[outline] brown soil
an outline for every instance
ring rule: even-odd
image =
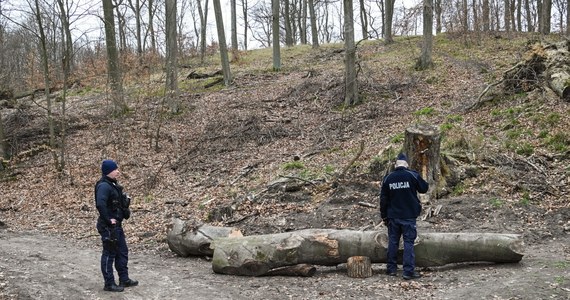
[[[110,102],[99,95],[69,97],[66,166],[64,174],[53,173],[52,155],[45,146],[48,134],[44,111],[24,99],[17,108],[1,109],[8,140],[15,154],[0,180],[0,299],[348,299],[570,299],[570,235],[569,166],[570,154],[567,149],[552,147],[551,136],[563,140],[570,125],[570,106],[545,89],[520,96],[492,92],[493,101],[486,101],[475,110],[470,109],[487,83],[514,62],[526,39],[503,40],[494,38],[483,41],[478,49],[487,49],[487,55],[468,48],[462,50],[470,59],[452,57],[462,43],[451,40],[435,50],[436,69],[422,73],[413,71],[411,67],[419,39],[405,40],[388,47],[376,42],[359,46],[361,89],[367,100],[354,108],[342,109],[342,53],[334,46],[297,55],[290,49],[282,64],[294,66],[279,73],[266,73],[263,68],[236,72],[234,86],[215,92],[189,92],[182,94],[183,113],[160,120],[162,99],[144,94],[133,88],[128,97],[132,112],[118,119],[109,115]],[[242,277],[214,274],[207,258],[177,258],[168,248],[165,237],[173,217],[240,228],[245,235],[290,231],[308,228],[323,228],[372,230],[378,223],[378,210],[359,203],[378,204],[379,182],[403,141],[397,138],[409,124],[421,121],[447,126],[441,148],[453,172],[445,191],[432,205],[441,205],[440,214],[418,222],[419,232],[485,232],[520,234],[525,242],[525,255],[519,264],[462,264],[420,270],[425,277],[411,282],[383,275],[385,265],[374,265],[374,276],[366,279],[348,278],[344,266],[318,268],[314,277]],[[123,175],[121,182],[133,198],[133,217],[124,224],[130,246],[130,274],[142,284],[117,295],[103,292],[99,265],[100,245],[94,225],[97,215],[93,202],[93,186],[99,176],[100,161],[106,157],[118,160]],[[162,88],[163,84],[151,81],[141,83],[149,90]],[[354,164],[346,166],[358,153],[362,142],[364,147]],[[531,154],[521,145],[533,145]]]

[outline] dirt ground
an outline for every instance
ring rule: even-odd
[[[446,199],[440,215],[418,223],[419,231],[443,231],[450,228],[467,231],[508,232],[521,233],[525,241],[524,257],[520,263],[508,264],[473,263],[420,269],[423,278],[413,281],[405,281],[399,277],[385,276],[385,264],[374,264],[372,277],[364,279],[348,278],[344,264],[334,267],[317,266],[317,273],[312,277],[245,277],[215,274],[208,259],[204,257],[181,258],[173,254],[165,245],[153,251],[135,245],[131,248],[129,268],[132,278],[139,280],[140,284],[121,293],[103,292],[99,263],[100,250],[96,236],[78,240],[37,232],[15,232],[6,227],[0,231],[0,299],[367,299],[570,299],[570,237],[563,226],[549,232],[545,229],[554,225],[548,221],[541,226],[526,228],[514,221],[512,209],[498,210],[492,213],[494,222],[478,222],[479,218],[490,213],[470,198]],[[332,220],[340,220],[330,212],[342,211],[351,219],[351,211],[362,214],[361,228],[369,221],[374,222],[375,209],[334,201],[323,205],[315,212],[276,216],[251,218],[251,226],[243,224],[243,231],[253,233],[255,223],[258,231],[267,232],[282,230],[278,224],[301,224],[314,220],[320,220],[319,225],[335,226]],[[542,218],[557,223],[556,218],[567,219],[568,214]],[[531,220],[533,216],[526,214],[516,220]],[[504,226],[509,219],[510,230]],[[536,211],[537,216],[546,212]],[[469,218],[461,215],[470,213]]]
[[[481,92],[522,56],[521,47],[529,42],[489,37],[483,46],[464,48],[462,40],[439,42],[436,59],[436,69],[426,73],[412,71],[420,39],[413,39],[387,46],[380,43],[364,43],[358,48],[363,72],[360,87],[366,96],[365,102],[351,109],[343,109],[343,47],[328,47],[300,56],[286,55],[287,72],[269,73],[261,58],[251,68],[236,74],[233,87],[196,93],[190,84],[202,86],[204,82],[186,82],[188,89],[181,97],[185,107],[182,114],[159,120],[164,98],[147,95],[136,88],[129,99],[132,112],[119,118],[111,118],[109,100],[102,94],[71,97],[66,104],[69,123],[66,140],[66,169],[63,175],[53,170],[45,110],[33,100],[20,101],[18,107],[1,109],[7,137],[14,155],[0,179],[0,300],[11,299],[530,299],[570,299],[570,152],[567,148],[570,104],[543,89],[520,95],[497,96],[473,109]],[[419,232],[477,232],[520,234],[525,244],[523,261],[513,264],[471,263],[419,270],[424,278],[412,281],[386,276],[384,264],[374,264],[374,276],[366,279],[348,278],[345,266],[318,267],[314,277],[243,277],[215,274],[207,257],[179,258],[168,249],[166,234],[172,218],[193,219],[219,226],[237,227],[246,235],[282,232],[311,228],[372,230],[378,222],[378,208],[361,204],[377,204],[379,184],[385,169],[402,147],[405,128],[422,120],[446,128],[442,146],[449,169],[445,191],[433,205],[442,205],[439,214],[418,222]],[[93,187],[99,175],[101,159],[112,158],[118,161],[123,175],[120,181],[132,197],[132,216],[124,226],[130,246],[130,275],[141,284],[120,293],[105,293],[99,267],[100,243],[94,224],[98,214],[93,204]],[[139,83],[150,91],[163,90],[165,84],[149,80]],[[486,55],[477,53],[486,48]]]

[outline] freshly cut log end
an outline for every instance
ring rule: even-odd
[[[367,278],[373,275],[370,258],[365,256],[353,256],[348,259],[347,264],[348,276],[352,278]]]

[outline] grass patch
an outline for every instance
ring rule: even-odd
[[[286,170],[305,169],[305,168],[304,164],[300,161],[291,161],[293,162],[288,162],[282,165],[282,169]]]
[[[504,201],[498,198],[492,198],[491,200],[490,198],[490,203],[492,207],[496,208],[500,208],[504,205]]]

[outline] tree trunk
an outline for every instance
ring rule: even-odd
[[[385,42],[388,44],[394,42],[393,40],[392,33],[392,23],[394,11],[394,4],[395,0],[385,0],[386,9],[384,27],[385,31],[384,34]]]
[[[440,166],[439,162],[440,152],[440,132],[437,126],[422,124],[417,124],[407,128],[405,132],[404,153],[408,155],[410,168],[418,171],[421,176],[427,181],[430,186],[427,194],[420,194],[420,199],[423,204],[427,204],[436,199],[437,193],[437,188]]]
[[[543,0],[542,5],[541,16],[542,14],[541,25],[541,33],[545,35],[550,34],[551,28],[551,17],[552,1],[550,0]]]
[[[238,50],[237,26],[237,0],[230,0],[231,6],[231,45],[232,53],[234,53],[234,58]]]
[[[166,0],[165,3],[166,17],[165,15],[166,23],[166,94],[169,110],[171,114],[179,113],[180,107],[178,97],[178,86],[177,57],[177,52],[178,48],[177,43],[177,29],[176,31],[177,23],[176,19],[177,13],[176,0]]]
[[[346,106],[355,105],[360,102],[357,78],[356,65],[356,49],[354,37],[353,0],[343,0],[344,14],[344,25],[345,47],[345,100],[344,102]]]
[[[365,5],[364,0],[359,0],[360,14],[361,25],[362,37],[363,40],[367,40],[368,38],[368,18]]]
[[[212,263],[213,271],[217,273],[234,275],[253,276],[265,275],[275,268],[304,264],[326,265],[331,266],[347,262],[350,257],[357,256],[364,256],[369,257],[372,263],[385,263],[388,240],[386,232],[322,229],[307,229],[292,232],[234,238],[219,238],[214,240],[211,245],[214,249]],[[511,234],[476,233],[425,233],[418,236],[415,244],[416,264],[419,267],[440,266],[452,263],[473,262],[519,262],[522,258],[522,240],[519,235]],[[401,264],[402,249],[400,249],[399,259]]]
[[[423,5],[423,38],[422,53],[418,61],[416,68],[419,70],[425,70],[432,67],[433,64],[432,59],[433,35],[433,0],[424,0]]]
[[[314,2],[313,0],[308,0],[309,11],[310,17],[311,30],[312,42],[312,48],[315,48],[314,49],[319,47],[318,33],[317,28],[316,15],[315,11]]]
[[[442,13],[441,0],[435,0],[434,10],[435,14],[436,26],[436,34],[440,34],[442,31]]]
[[[225,86],[230,86],[232,81],[232,77],[229,64],[228,53],[225,36],[223,20],[222,11],[220,3],[220,0],[213,0],[215,15],[219,46],[224,80]]]
[[[202,9],[201,0],[199,0],[196,2],[200,19],[200,61],[203,65],[204,62],[206,50],[206,38],[207,27],[208,5],[208,0],[205,1],[205,4],[204,9]]]
[[[290,4],[289,0],[281,0],[284,4],[284,15],[285,35],[285,42],[287,47],[289,47],[293,46],[294,42],[293,41],[293,33],[292,26]]]
[[[5,138],[3,120],[1,112],[0,114],[0,170],[1,172],[4,168],[3,161],[4,159],[8,159],[8,150],[7,152],[8,147],[7,142]]]
[[[105,36],[107,56],[107,69],[112,101],[114,105],[113,111],[116,115],[120,115],[126,112],[128,108],[124,100],[122,81],[122,77],[120,67],[119,56],[116,43],[115,29],[113,8],[113,4],[111,0],[103,0],[103,1]]]
[[[347,265],[347,272],[349,277],[354,278],[367,278],[373,275],[372,271],[370,258],[365,256],[354,256],[348,258]]]
[[[281,71],[280,42],[279,36],[280,36],[279,29],[280,31],[279,22],[279,0],[272,0],[272,39],[273,61],[273,71]]]
[[[217,238],[233,236],[234,237],[241,237],[242,235],[238,229],[230,227],[220,227],[205,225],[197,226],[176,218],[173,221],[173,227],[168,233],[167,240],[170,250],[182,257],[195,256],[213,256],[213,249],[211,249],[210,245],[213,239]]]

